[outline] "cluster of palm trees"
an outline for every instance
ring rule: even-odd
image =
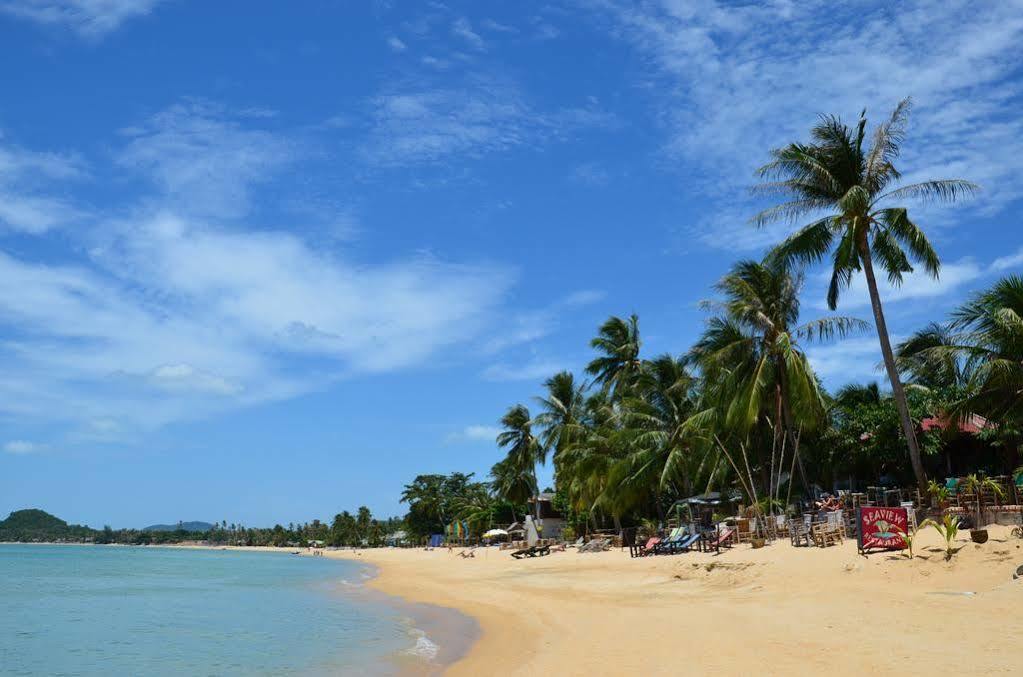
[[[924,181],[900,186],[897,165],[910,106],[906,99],[868,136],[865,113],[852,128],[833,115],[820,118],[807,143],[793,143],[771,152],[771,161],[759,170],[756,193],[783,198],[751,219],[755,226],[809,220],[759,260],[738,261],[716,286],[717,298],[703,305],[712,314],[695,344],[682,355],[643,356],[638,317],[609,317],[590,344],[597,354],[586,368],[587,381],[565,371],[546,379],[536,414],[520,403],[506,412],[497,442],[507,455],[492,468],[493,489],[499,497],[518,504],[537,492],[536,465],[552,459],[558,491],[569,509],[593,519],[662,514],[675,498],[715,488],[738,487],[749,500],[773,507],[812,487],[802,462],[806,447],[827,440],[836,407],[871,392],[853,389],[836,398],[823,391],[804,350],[812,341],[835,340],[869,329],[869,323],[850,317],[801,318],[800,303],[804,268],[829,258],[832,272],[826,300],[833,311],[856,274],[864,275],[903,446],[917,484],[924,488],[926,475],[907,389],[944,394],[941,414],[954,419],[983,414],[1005,444],[1016,444],[1023,412],[1023,279],[1009,276],[962,307],[946,324],[929,326],[895,349],[888,334],[876,275],[882,272],[894,287],[917,266],[934,278],[940,273],[939,256],[901,202],[910,199],[951,203],[976,191],[978,187],[961,179]]]

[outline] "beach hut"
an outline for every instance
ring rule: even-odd
[[[469,537],[469,527],[467,521],[456,520],[445,527],[445,535],[448,543],[457,543],[461,544],[466,542]]]
[[[548,492],[543,492],[529,500],[531,517],[535,524],[541,538],[548,539],[560,539],[566,523],[564,517],[553,505],[555,494]]]
[[[408,539],[407,532],[403,530],[399,530],[385,536],[384,540],[387,545],[391,547],[402,547],[408,545]]]

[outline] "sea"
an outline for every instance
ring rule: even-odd
[[[475,631],[472,621],[452,611],[411,605],[366,589],[365,582],[374,575],[371,568],[359,562],[281,553],[148,547],[0,544],[0,675],[48,676],[139,675],[376,675],[434,674],[465,650]]]

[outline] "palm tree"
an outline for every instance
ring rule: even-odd
[[[695,476],[705,455],[706,439],[705,433],[709,412],[700,409],[700,396],[697,379],[687,370],[685,359],[665,354],[650,361],[644,361],[635,383],[635,396],[624,399],[622,416],[625,427],[629,430],[630,453],[615,465],[612,471],[612,482],[618,484],[618,494],[624,504],[637,504],[652,493],[658,495],[673,487],[677,493],[692,494]]]
[[[982,413],[989,418],[999,420],[1011,427],[1023,425],[1023,276],[1013,275],[998,281],[990,288],[972,298],[953,314],[952,328],[961,332],[951,345],[952,349],[966,360],[969,372],[969,392],[962,406],[966,411]]]
[[[899,284],[912,267],[910,259],[922,265],[928,274],[937,278],[941,262],[922,230],[911,220],[905,207],[889,206],[900,200],[916,198],[952,202],[977,190],[975,184],[959,179],[925,181],[890,189],[902,176],[893,163],[898,159],[911,103],[907,98],[898,104],[888,120],[876,128],[869,148],[864,148],[867,121],[864,112],[853,130],[835,116],[824,116],[812,130],[811,143],[793,143],[772,152],[773,161],[757,170],[764,182],[755,190],[785,196],[787,201],[759,213],[753,220],[758,227],[780,220],[792,221],[811,214],[815,218],[775,248],[774,254],[780,262],[817,263],[833,250],[832,276],[827,295],[829,307],[835,309],[841,291],[849,285],[855,272],[864,271],[885,368],[891,384],[916,479],[922,490],[927,486],[913,424],[891,346],[874,269],[875,259],[887,274],[890,283]]]
[[[496,438],[497,445],[508,449],[505,459],[494,466],[491,472],[494,479],[495,492],[501,497],[513,503],[524,503],[537,492],[535,465],[546,461],[546,450],[532,431],[533,422],[529,410],[524,406],[520,404],[510,407],[500,421],[504,429]]]
[[[545,380],[544,385],[547,392],[545,396],[535,398],[542,410],[533,421],[542,428],[541,443],[548,452],[552,451],[556,470],[560,455],[570,444],[583,415],[583,409],[585,398],[583,386],[576,383],[573,374],[564,370]]]
[[[896,347],[896,364],[901,373],[907,374],[915,385],[931,390],[963,388],[970,379],[970,365],[961,359],[954,350],[946,350],[954,345],[957,340],[951,327],[934,322],[915,332],[911,336]]]
[[[847,409],[863,405],[875,405],[880,403],[882,398],[878,384],[875,381],[868,384],[849,384],[840,388],[835,394],[833,399],[836,406]]]
[[[762,419],[774,419],[775,429],[788,438],[789,447],[795,454],[797,430],[816,428],[824,418],[825,404],[815,375],[801,346],[801,342],[842,337],[868,326],[858,319],[828,316],[799,325],[802,276],[773,261],[739,261],[715,287],[725,296],[722,302],[704,302],[706,307],[718,307],[722,314],[711,319],[705,332],[690,351],[689,359],[700,366],[706,382],[708,396],[723,413],[718,427],[743,439]],[[804,482],[809,488],[801,462],[797,459]]]
[[[606,392],[598,391],[584,400],[581,421],[570,429],[572,441],[560,455],[558,485],[565,489],[571,506],[575,511],[593,516],[598,507],[613,513],[617,513],[617,507],[608,489],[610,470],[626,453],[625,432],[620,424],[620,413]]]
[[[613,315],[599,328],[598,334],[591,342],[591,347],[597,350],[601,355],[590,362],[585,370],[594,377],[594,382],[617,398],[628,388],[640,367],[639,355],[641,344],[637,315],[631,314],[627,321]]]

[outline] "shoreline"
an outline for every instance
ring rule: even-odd
[[[1023,578],[1013,581],[1012,574],[1023,562],[1023,540],[1009,536],[1009,528],[990,525],[991,538],[984,546],[971,543],[968,533],[960,535],[952,561],[945,561],[944,546],[932,528],[918,534],[912,560],[900,553],[857,554],[855,539],[826,549],[792,547],[786,539],[755,550],[747,543],[719,553],[693,553],[632,559],[626,550],[583,555],[571,550],[535,559],[513,560],[506,551],[479,548],[471,560],[457,556],[459,550],[385,549],[325,552],[325,556],[373,563],[381,572],[369,585],[405,599],[452,608],[478,619],[480,635],[467,654],[446,669],[446,675],[507,674],[606,674],[627,667],[631,673],[674,674],[688,670],[737,674],[758,666],[762,674],[904,675],[908,670],[950,675],[1021,674],[1023,654],[1015,648],[1023,631]]]

